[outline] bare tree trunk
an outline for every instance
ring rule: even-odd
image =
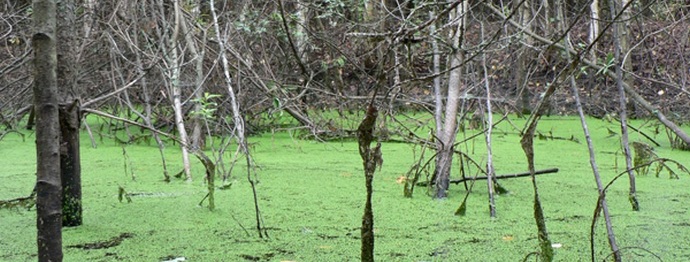
[[[253,164],[247,143],[245,133],[245,124],[240,111],[239,104],[232,83],[232,79],[229,70],[229,64],[226,55],[226,42],[222,39],[227,39],[227,36],[225,36],[221,33],[216,12],[214,5],[215,0],[210,0],[210,8],[212,16],[212,21],[218,42],[219,48],[219,56],[221,60],[224,79],[226,83],[232,109],[233,117],[233,121],[235,125],[235,135],[237,138],[239,148],[244,155],[247,163],[247,178],[252,188],[255,206],[256,226],[260,238],[269,237],[262,225],[263,221],[259,207],[258,200],[258,195],[256,189],[256,180],[252,176]]]
[[[195,76],[194,87],[195,85],[194,95],[195,99],[194,104],[194,111],[197,112],[201,111],[202,105],[200,101],[202,98],[206,89],[204,85],[204,81],[205,77],[203,65],[205,56],[206,49],[204,47],[206,40],[206,33],[204,32],[202,43],[198,49],[197,44],[194,40],[194,33],[188,29],[186,18],[180,24],[185,41],[187,49],[190,55],[195,62]],[[193,118],[192,125],[192,133],[190,139],[192,148],[203,150],[205,149],[205,137],[204,126],[207,120],[197,113]],[[195,3],[191,11],[194,23],[199,19],[203,19],[200,16],[200,3]]]
[[[181,143],[180,147],[181,147],[184,172],[187,180],[191,181],[192,177],[191,173],[188,149],[188,137],[184,122],[184,118],[182,109],[181,96],[180,76],[181,66],[180,56],[178,55],[177,44],[179,40],[181,17],[181,12],[179,2],[179,0],[174,0],[174,16],[175,16],[172,34],[169,45],[170,53],[168,57],[168,67],[171,71],[169,77],[170,77],[170,81],[174,113],[175,117],[175,122],[178,132],[179,139]]]
[[[39,261],[63,261],[61,229],[62,219],[59,140],[60,133],[58,115],[57,62],[56,31],[56,0],[33,0],[34,34],[31,39],[34,52],[34,105],[36,112],[36,141],[37,163],[36,201],[37,213],[37,245]]]
[[[541,2],[542,6],[536,8],[538,9],[535,14],[534,17],[538,16],[538,10],[542,10],[544,15],[543,14],[544,19],[543,22],[542,30],[544,30],[544,35],[552,35],[553,30],[553,26],[549,26],[551,23],[551,8],[550,1],[553,1],[551,0],[542,0]]]
[[[366,22],[370,22],[374,19],[376,12],[375,2],[378,2],[375,0],[363,0],[364,10],[363,20]]]
[[[618,247],[616,241],[606,199],[604,193],[601,178],[595,158],[595,153],[593,145],[586,121],[586,118],[582,109],[582,105],[579,97],[577,88],[574,83],[574,80],[571,80],[571,91],[573,92],[577,106],[583,130],[588,146],[590,158],[590,163],[595,179],[599,193],[598,210],[603,211],[609,244],[614,255],[614,259],[617,261],[621,261]],[[594,240],[591,239],[591,252],[592,260],[595,261]],[[594,217],[598,217],[597,213]]]
[[[358,136],[359,152],[362,159],[365,174],[366,199],[364,212],[362,220],[361,235],[361,261],[366,262],[374,262],[374,248],[375,244],[374,229],[374,220],[372,203],[373,185],[373,178],[377,165],[379,169],[383,161],[381,157],[381,143],[377,143],[376,147],[372,149],[370,146],[374,139],[373,134],[378,113],[377,109],[372,102],[367,109],[365,118],[358,127]]]
[[[72,104],[62,105],[59,106],[59,115],[61,135],[60,163],[61,173],[62,195],[62,225],[66,227],[78,226],[82,225],[82,197],[81,176],[80,153],[80,141],[79,130],[81,122],[80,106],[77,99]]]
[[[436,144],[437,148],[443,148],[439,137],[442,137],[443,109],[443,93],[441,85],[440,68],[440,52],[438,44],[438,41],[435,36],[436,30],[436,21],[430,25],[429,29],[432,36],[433,67],[432,69],[434,76],[433,82],[435,107],[434,116],[435,118],[436,134],[435,133],[437,143]],[[429,19],[435,19],[436,16],[435,11],[429,11]]]
[[[492,218],[496,217],[496,209],[494,197],[495,190],[494,187],[494,176],[495,174],[493,162],[492,147],[491,139],[493,126],[493,121],[492,112],[490,82],[489,84],[490,79],[488,75],[488,70],[486,64],[486,55],[482,53],[482,65],[484,73],[484,79],[486,94],[487,119],[486,123],[487,127],[487,132],[486,130],[485,135],[487,150],[487,183],[489,198],[489,205],[490,217]],[[484,27],[483,22],[481,26],[482,34],[482,39],[484,39]]]
[[[533,51],[531,50],[532,42],[532,38],[521,32],[518,34],[520,38],[518,42],[525,43],[519,47],[519,54],[516,63],[517,70],[514,70],[516,90],[518,97],[518,105],[522,114],[531,114],[530,97],[530,92],[527,81],[529,73],[529,64],[532,58]],[[523,1],[515,1],[516,7],[519,11],[519,23],[525,28],[532,28],[531,24],[532,16],[529,0]]]
[[[536,172],[534,162],[534,151],[533,140],[539,119],[541,118],[546,105],[547,105],[551,96],[555,90],[555,85],[550,85],[544,94],[527,123],[521,139],[521,145],[527,159],[534,195],[533,204],[535,224],[537,225],[540,250],[540,261],[545,261],[549,262],[553,260],[553,248],[549,237],[544,214],[541,202],[536,179]]]
[[[628,42],[624,40],[625,36],[622,32],[625,31],[624,24],[615,24],[613,30],[615,67],[616,80],[619,96],[619,113],[621,129],[621,145],[623,149],[629,181],[629,200],[634,211],[639,211],[640,207],[636,195],[636,182],[632,162],[627,126],[627,102],[625,90],[623,86],[624,77],[622,68],[624,65],[621,61],[621,54],[623,50],[623,44]],[[609,4],[610,10],[616,10],[614,0],[609,0]],[[611,14],[612,22],[616,23],[615,18],[616,11],[612,11]]]
[[[574,76],[568,76],[579,116],[588,147],[590,159],[590,164],[598,188],[599,198],[597,205],[597,210],[600,210],[604,215],[609,244],[614,255],[614,259],[617,261],[621,261],[614,232],[608,207],[603,189],[601,178],[596,161],[594,146],[589,132],[585,116],[579,96],[579,91]],[[563,46],[569,63],[573,62],[572,61],[570,50],[570,38],[568,33],[565,37]],[[593,233],[593,228],[592,226],[591,253],[592,261],[595,261]],[[558,7],[559,17],[563,17],[562,5]],[[595,215],[597,218],[599,211]]]
[[[621,12],[618,21],[613,20],[616,24],[613,29],[619,31],[613,34],[618,35],[621,56],[620,60],[616,60],[617,63],[621,63],[622,70],[628,72],[632,72],[632,60],[628,57],[626,55],[630,49],[629,43],[630,39],[629,35],[631,31],[629,30],[630,24],[630,14],[632,6],[628,3],[632,0],[609,0],[610,9],[616,6],[621,7],[613,9],[616,11],[611,12],[611,18],[615,20],[615,15],[619,12]],[[632,81],[629,81],[630,75],[626,73],[622,75],[623,81],[630,84]]]
[[[152,129],[154,128],[151,118],[152,112],[151,98],[149,92],[148,78],[147,78],[140,52],[134,52],[135,56],[136,70],[138,74],[142,76],[140,82],[142,90],[141,92],[144,100],[144,113],[141,117],[146,125],[147,126]],[[161,158],[161,162],[163,170],[164,180],[166,182],[170,182],[170,177],[167,166],[165,155],[165,146],[158,133],[154,132],[151,132],[158,147]],[[144,22],[136,20],[133,26],[134,26],[135,32],[145,32],[147,31],[140,27]],[[131,38],[135,46],[139,47],[139,34]],[[136,6],[131,7],[136,9]]]
[[[308,33],[305,29],[309,27],[309,9],[305,6],[306,4],[304,0],[297,0],[295,4],[295,15],[297,19],[297,23],[295,26],[293,35],[295,35],[295,44],[297,48],[299,58],[301,59],[307,56],[306,52],[306,48],[309,42],[309,37]]]
[[[589,56],[590,61],[597,61],[597,54],[596,56],[597,45],[595,42],[599,35],[599,0],[592,0],[590,4],[590,13],[591,15],[589,27],[588,41],[592,46]]]
[[[60,97],[60,106],[59,113],[61,136],[60,150],[61,166],[62,204],[63,226],[71,227],[82,225],[81,164],[80,166],[79,129],[81,125],[80,105],[77,81],[80,66],[77,60],[78,43],[77,43],[75,5],[74,0],[63,0],[58,3],[57,21],[58,47],[57,47],[60,58],[57,68],[57,75]]]
[[[457,25],[455,29],[450,31],[449,40],[451,42],[452,52],[450,59],[450,70],[448,82],[448,86],[447,101],[445,107],[445,117],[443,125],[443,129],[439,138],[442,144],[437,155],[436,160],[435,176],[436,180],[436,198],[444,198],[448,195],[446,192],[449,186],[449,180],[454,149],[453,146],[457,133],[457,115],[459,107],[459,101],[460,91],[462,86],[461,77],[462,64],[464,59],[461,49],[461,35],[464,34],[465,20],[468,5],[467,1],[463,1],[462,4],[458,5],[455,11],[450,12],[450,21],[457,20]]]

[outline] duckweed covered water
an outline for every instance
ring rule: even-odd
[[[326,143],[296,139],[286,132],[250,137],[260,182],[257,187],[263,219],[270,239],[259,239],[256,227],[251,189],[246,179],[246,167],[240,164],[234,170],[230,190],[216,190],[216,211],[197,205],[206,194],[203,165],[193,162],[194,182],[164,182],[158,149],[153,145],[127,145],[128,169],[125,173],[122,146],[110,140],[98,141],[98,148],[91,148],[89,138],[84,134],[82,144],[84,226],[63,229],[64,261],[160,261],[183,257],[190,261],[358,261],[360,251],[359,231],[364,201],[364,177],[356,141],[335,141]],[[498,217],[490,220],[485,181],[477,182],[467,204],[467,216],[453,216],[466,192],[462,185],[452,185],[447,200],[430,199],[424,187],[417,187],[413,198],[403,198],[403,185],[399,183],[419,154],[421,148],[402,143],[384,142],[383,146],[384,168],[374,176],[375,255],[378,261],[519,261],[538,248],[532,205],[532,190],[529,178],[508,179],[499,182],[511,192],[496,199]],[[597,195],[586,146],[578,120],[571,117],[545,118],[540,124],[540,132],[560,139],[535,140],[535,161],[538,169],[557,167],[561,172],[537,177],[551,241],[560,245],[555,251],[556,261],[589,261],[589,232]],[[632,212],[627,197],[628,180],[623,177],[611,187],[607,195],[615,231],[626,261],[667,261],[690,261],[690,213],[690,176],[683,174],[676,180],[663,173],[658,179],[652,174],[638,177],[638,195],[642,211]],[[0,200],[29,195],[35,181],[34,134],[25,132],[26,138],[11,133],[0,142]],[[0,261],[36,261],[35,210],[0,209]],[[590,118],[589,124],[594,137],[597,159],[604,181],[610,181],[625,165],[619,149],[618,136],[608,137],[608,129],[619,131],[617,124]],[[497,174],[525,172],[527,168],[525,157],[520,147],[518,131],[507,123],[501,123],[494,134],[494,159]],[[690,152],[671,150],[663,133],[655,136],[662,146],[655,148],[657,154],[690,165]],[[482,136],[458,148],[473,156],[476,161],[485,163],[485,144]],[[602,221],[596,227],[596,254],[599,261],[610,254]],[[168,143],[166,154],[171,171],[181,170],[177,146]],[[85,244],[107,242],[124,234],[131,237],[121,238],[118,245],[106,248],[84,249]],[[117,201],[119,186],[134,194],[131,203]],[[633,132],[631,141],[648,142]],[[520,129],[525,120],[512,119]],[[652,127],[641,128],[653,136]],[[632,122],[638,127],[644,122]],[[580,143],[568,140],[575,137]]]

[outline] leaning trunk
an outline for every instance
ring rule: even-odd
[[[627,100],[625,91],[623,84],[625,78],[623,74],[623,68],[625,64],[620,63],[622,52],[624,52],[627,41],[624,33],[625,29],[623,24],[616,24],[613,29],[614,50],[616,82],[619,93],[619,113],[621,129],[621,146],[622,146],[626,163],[626,168],[629,178],[629,200],[634,211],[639,211],[639,203],[636,196],[636,185],[635,176],[633,172],[632,160],[629,143],[627,125]],[[609,6],[612,10],[616,10],[614,0],[609,0]],[[611,18],[615,20],[615,11],[611,13]],[[628,16],[622,16],[623,19]]]

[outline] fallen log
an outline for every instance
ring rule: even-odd
[[[502,179],[525,177],[530,176],[530,172],[525,172],[521,173],[509,174],[501,175],[497,175],[493,178],[497,180]],[[467,177],[450,181],[450,183],[459,184],[467,181],[478,180],[486,180],[487,178],[485,175],[480,177]],[[556,173],[560,170],[557,168],[550,168],[548,169],[539,170],[535,171],[535,175],[547,174],[552,173]],[[417,183],[417,186],[427,186],[429,182],[423,181]]]

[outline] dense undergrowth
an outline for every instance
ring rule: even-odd
[[[259,176],[258,192],[264,220],[270,239],[260,239],[255,229],[252,195],[242,165],[235,167],[229,190],[216,190],[216,210],[212,212],[198,203],[206,194],[201,163],[193,165],[194,181],[164,183],[159,153],[155,143],[123,145],[112,138],[96,139],[97,148],[93,148],[85,131],[82,138],[84,226],[63,229],[63,242],[66,261],[159,261],[180,257],[193,261],[353,261],[359,260],[359,229],[364,201],[364,178],[355,140],[321,142],[299,139],[288,131],[262,133],[250,138]],[[418,187],[413,198],[404,198],[400,177],[404,176],[421,149],[405,143],[385,142],[382,149],[384,160],[383,168],[374,178],[375,253],[378,261],[518,261],[538,249],[532,207],[532,189],[528,177],[499,181],[510,193],[497,197],[497,219],[489,219],[486,183],[478,181],[469,197],[466,217],[453,216],[466,192],[462,185],[451,185],[448,200],[434,200],[427,195],[426,188]],[[535,141],[535,161],[538,169],[557,167],[561,172],[537,177],[551,240],[561,247],[554,250],[556,261],[589,261],[589,231],[597,194],[579,121],[572,117],[552,117],[543,119],[538,130],[545,136]],[[615,231],[626,261],[690,261],[690,215],[688,211],[690,176],[680,173],[680,179],[670,179],[665,172],[658,177],[651,173],[637,178],[641,211],[631,211],[627,196],[628,183],[624,176],[607,193]],[[25,137],[10,133],[0,142],[0,200],[29,195],[35,181],[34,133],[25,132]],[[36,230],[35,209],[12,208],[0,210],[0,261],[32,261],[36,259]],[[599,163],[605,183],[623,170],[624,162],[619,149],[619,136],[609,134],[609,130],[619,131],[618,124],[596,119],[589,119]],[[518,130],[504,121],[495,129],[493,150],[496,172],[500,174],[523,172],[528,168],[519,143]],[[641,121],[633,121],[632,126],[639,127],[662,144],[655,148],[657,155],[690,164],[690,152],[671,150],[664,134],[654,135],[653,127]],[[481,136],[459,148],[481,163],[486,160],[484,142]],[[601,221],[596,231],[596,253],[599,260],[610,254]],[[177,147],[169,143],[165,153],[172,171],[181,169]],[[118,201],[119,186],[131,194],[132,203]],[[512,116],[511,123],[521,128],[525,121]],[[631,141],[648,142],[636,133],[632,133]],[[122,155],[125,146],[127,159]]]

